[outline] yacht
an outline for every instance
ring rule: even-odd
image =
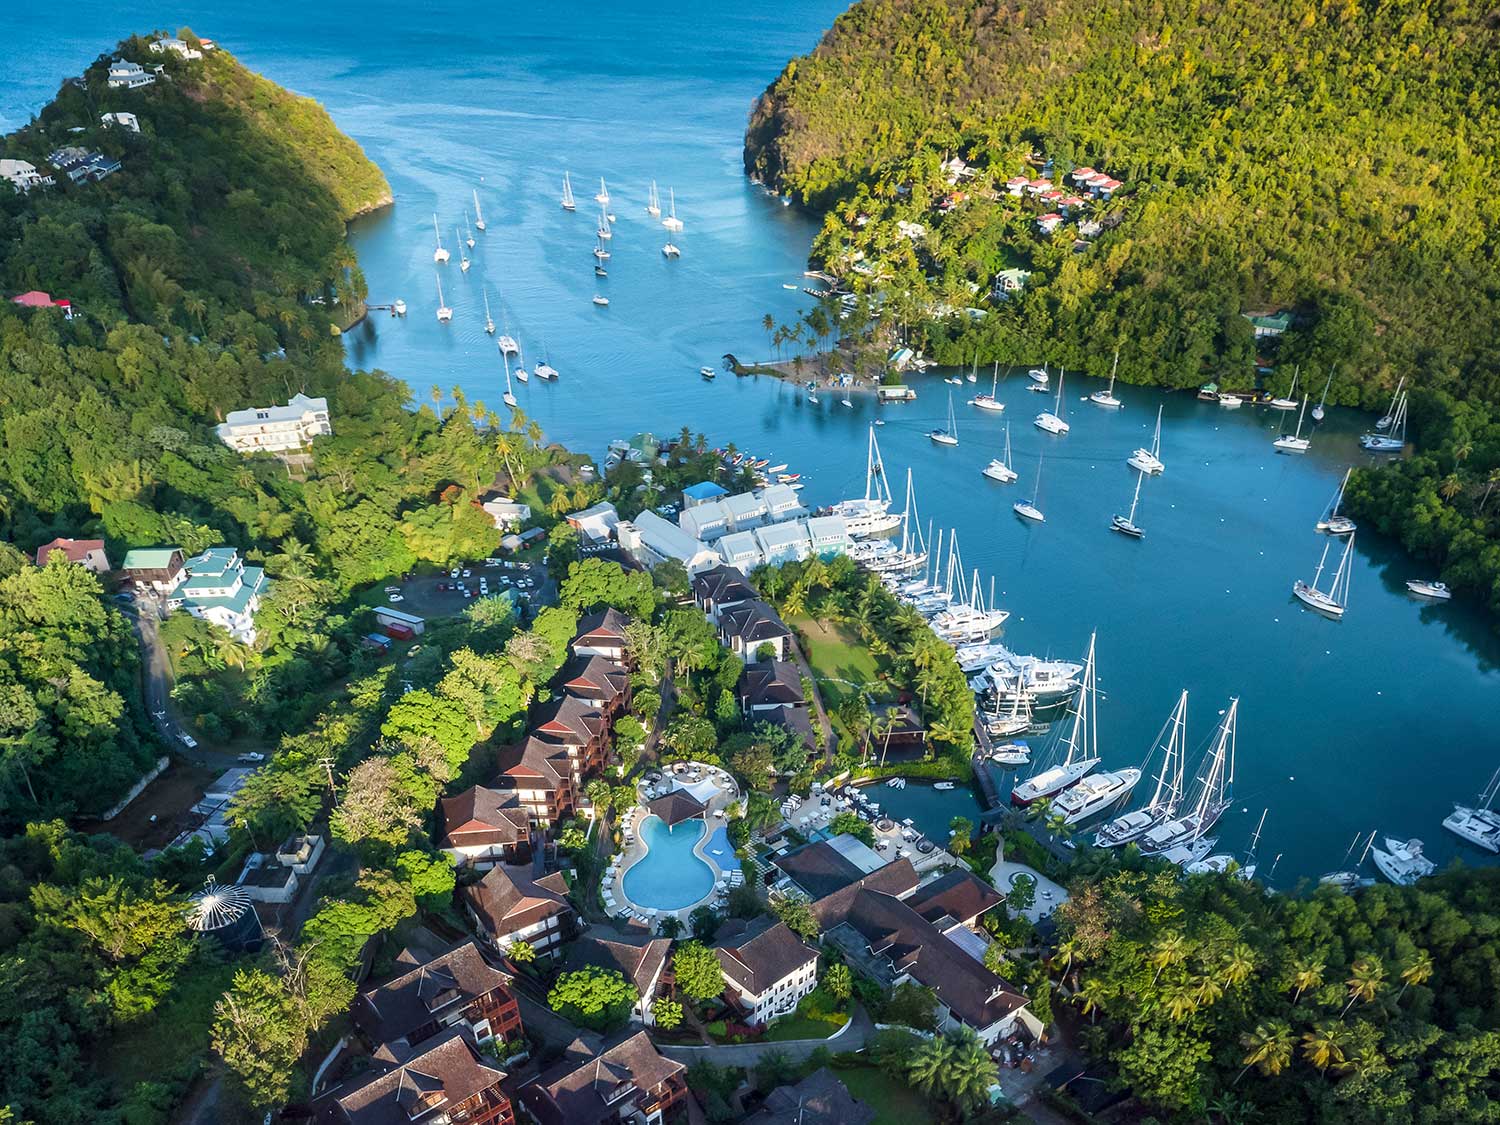
[[[659,196],[656,181],[652,179],[648,195],[648,201],[646,209],[647,213],[654,218],[659,218],[661,211],[659,204]]]
[[[1142,777],[1140,769],[1131,767],[1116,771],[1107,771],[1090,774],[1057,796],[1053,803],[1053,811],[1063,816],[1066,824],[1074,825],[1110,808],[1127,798]]]
[[[1005,449],[1003,457],[992,459],[982,471],[982,475],[1003,484],[1014,483],[1018,478],[1018,474],[1012,466],[1011,444],[1009,426],[1007,422]]]
[[[1045,363],[1041,368],[1033,368],[1028,371],[1028,377],[1036,386],[1044,388],[1048,386],[1050,379]]]
[[[1355,521],[1339,512],[1346,487],[1352,470],[1347,470],[1328,508],[1315,525],[1317,530],[1331,535],[1340,536],[1352,533],[1358,529]]]
[[[468,248],[473,249],[477,244],[472,231],[469,227],[469,216],[467,210],[465,212],[465,243]]]
[[[1373,880],[1361,875],[1360,871],[1374,844],[1376,832],[1371,831],[1359,858],[1352,868],[1347,867],[1321,875],[1317,883],[1322,886],[1329,886],[1348,893],[1361,887],[1373,885]],[[1347,864],[1354,851],[1359,845],[1364,832],[1360,832],[1355,835],[1342,861]]]
[[[1162,413],[1163,408],[1159,406],[1156,424],[1150,449],[1138,447],[1127,460],[1127,464],[1141,472],[1155,475],[1164,472],[1164,464],[1159,458],[1160,448]]]
[[[1056,705],[1077,691],[1083,666],[1076,663],[1014,654],[1005,650],[1002,644],[982,645],[963,646],[956,655],[964,666],[965,654],[986,648],[998,649],[1002,651],[984,667],[982,676],[976,677],[976,690],[991,694],[1000,702],[1020,694],[1028,696],[1041,708]]]
[[[1230,853],[1211,854],[1201,859],[1184,864],[1184,870],[1190,874],[1232,874],[1237,878],[1246,881],[1252,880],[1256,874],[1255,854],[1268,810],[1265,809],[1253,834],[1243,862]]]
[[[1415,595],[1435,600],[1450,600],[1452,596],[1450,588],[1441,581],[1418,579],[1406,581],[1406,587],[1409,592]]]
[[[503,396],[503,400],[506,406],[513,408],[517,407],[518,403],[515,395],[514,395],[507,353],[502,352],[502,359],[505,367],[506,381],[506,389]]]
[[[1408,402],[1406,393],[1402,392],[1398,397],[1389,421],[1387,432],[1366,433],[1359,438],[1361,446],[1367,451],[1382,453],[1399,453],[1404,450],[1407,419],[1407,408]]]
[[[1325,388],[1319,403],[1312,411],[1312,417],[1315,423],[1320,423],[1324,420],[1327,393],[1331,386],[1331,382],[1333,375],[1331,370],[1327,380],[1325,383]]]
[[[1094,391],[1089,396],[1090,401],[1109,408],[1122,408],[1124,403],[1113,394],[1118,365],[1119,353],[1118,348],[1115,353],[1113,366],[1108,387],[1105,391]]]
[[[612,240],[612,230],[609,224],[609,220],[602,208],[599,217],[599,224],[596,230],[597,237],[602,240]]]
[[[1306,452],[1310,447],[1310,438],[1301,437],[1301,430],[1307,407],[1307,400],[1304,396],[1298,418],[1297,425],[1294,433],[1290,434],[1283,433],[1273,441],[1273,447],[1282,452]]]
[[[1048,412],[1044,411],[1036,416],[1034,423],[1038,428],[1055,435],[1063,435],[1069,432],[1069,426],[1062,416],[1062,399],[1065,369],[1060,372],[1054,411]]]
[[[1497,770],[1479,796],[1479,804],[1474,807],[1455,805],[1454,812],[1443,821],[1443,826],[1466,841],[1492,852],[1500,852],[1500,814],[1492,809],[1500,784],[1500,770]]]
[[[866,488],[864,498],[854,498],[838,502],[829,509],[829,514],[843,518],[848,536],[857,539],[889,534],[902,525],[903,514],[890,511],[893,501],[873,425],[868,430]]]
[[[461,248],[460,255],[460,264],[461,272],[467,273],[471,265],[471,261],[465,252]],[[463,243],[460,235],[456,227],[455,232],[456,240],[461,247]]]
[[[1402,399],[1402,392],[1404,385],[1404,375],[1399,380],[1391,404],[1386,413],[1375,422],[1376,431],[1386,431],[1393,425],[1396,419],[1396,411]]]
[[[610,198],[604,178],[600,178],[600,189],[594,198],[601,206],[607,207],[610,202]]]
[[[1202,839],[1232,803],[1232,788],[1235,763],[1235,732],[1239,699],[1233,697],[1215,734],[1212,747],[1205,757],[1206,772],[1197,779],[1199,786],[1197,796],[1188,813],[1162,822],[1141,835],[1136,841],[1142,852],[1149,855],[1161,854]],[[1209,853],[1205,850],[1203,855],[1192,857],[1198,859]]]
[[[1131,506],[1128,515],[1122,516],[1117,514],[1112,517],[1111,529],[1132,538],[1143,539],[1145,534],[1143,529],[1134,522],[1140,494],[1141,485],[1144,479],[1144,474],[1138,474]]]
[[[434,212],[433,217],[436,243],[436,247],[433,254],[434,263],[441,264],[448,262],[450,258],[450,252],[442,246],[438,221],[436,214]]]
[[[987,734],[993,737],[1008,738],[1027,732],[1032,724],[1032,696],[1023,689],[1011,694],[1011,707],[1008,713],[997,709],[992,712],[980,711],[980,716]]]
[[[1186,735],[1186,713],[1188,694],[1184,689],[1173,712],[1154,743],[1148,762],[1158,748],[1163,749],[1163,757],[1152,799],[1144,808],[1133,810],[1111,820],[1100,828],[1093,839],[1096,847],[1118,847],[1135,841],[1152,829],[1175,818],[1183,794]]]
[[[594,273],[596,277],[607,277],[609,272],[601,265],[596,263],[593,268]]]
[[[1370,854],[1379,872],[1391,882],[1400,886],[1409,886],[1436,871],[1435,864],[1423,854],[1423,843],[1415,838],[1403,842],[1388,837],[1383,840],[1385,848],[1372,848]]]
[[[1000,744],[993,747],[988,755],[988,759],[999,765],[1009,767],[1018,767],[1030,764],[1031,751],[1029,745],[1024,742],[1013,741]]]
[[[1350,552],[1355,538],[1352,534],[1347,541],[1329,589],[1325,591],[1318,588],[1318,583],[1325,565],[1330,544],[1326,541],[1314,578],[1310,584],[1299,579],[1293,585],[1293,594],[1310,608],[1336,619],[1341,619],[1347,607],[1350,578]]]
[[[500,351],[507,355],[519,354],[520,349],[516,340],[508,334],[502,333],[497,339],[497,345]]]
[[[475,219],[474,226],[478,231],[483,232],[487,229],[486,223],[483,217],[479,199],[477,195],[477,189],[471,189],[473,195]]]
[[[1218,397],[1218,403],[1221,407],[1234,409],[1242,406],[1246,400],[1245,397],[1237,394],[1225,392],[1221,392]]]
[[[1042,460],[1039,455],[1037,478],[1032,499],[1028,501],[1019,501],[1013,504],[1013,510],[1019,517],[1036,522],[1045,522],[1045,516],[1038,506]]]
[[[997,413],[1004,412],[1005,404],[996,397],[998,382],[998,362],[996,362],[992,376],[992,388],[988,394],[982,393],[969,400],[970,404],[982,410]]]
[[[488,303],[487,294],[487,289],[483,294],[485,313],[485,324],[484,329],[487,335],[495,335],[496,327],[492,317]]]
[[[561,200],[561,206],[564,211],[572,212],[576,210],[576,204],[571,186],[569,173],[565,172],[563,189]]]
[[[592,252],[593,256],[600,262],[611,258],[611,252],[604,247],[602,240],[596,241],[596,246]]]
[[[1189,840],[1158,853],[1157,857],[1184,868],[1191,864],[1201,861],[1209,855],[1218,841],[1217,837],[1200,838]]]
[[[592,297],[592,303],[597,306],[603,307],[607,306],[611,303],[608,298],[597,294]]]
[[[1283,410],[1297,409],[1298,401],[1296,397],[1296,391],[1300,370],[1300,365],[1294,368],[1294,377],[1287,396],[1282,396],[1271,399],[1267,405],[1272,409]],[[1306,402],[1305,394],[1303,400],[1304,410]]]
[[[437,279],[438,296],[439,302],[436,315],[440,323],[447,323],[452,320],[453,310],[446,305],[441,285],[440,275]]]
[[[703,366],[698,370],[701,377],[708,380],[712,380],[717,376],[714,368],[707,366]]]
[[[951,446],[957,446],[959,442],[952,400],[952,395],[950,390],[948,401],[948,424],[946,428],[940,428],[930,431],[928,436],[936,444]]]
[[[529,374],[524,365],[524,359],[518,351],[517,358],[518,365],[514,372],[515,378],[520,382],[525,383],[529,382]]]
[[[670,239],[662,246],[662,251],[663,256],[669,259],[680,257],[681,251]]]
[[[1011,804],[1023,808],[1043,798],[1050,798],[1076,784],[1099,765],[1094,731],[1096,710],[1095,691],[1095,636],[1091,636],[1084,669],[1083,683],[1070,711],[1073,721],[1064,759],[1061,763],[1016,784],[1011,791]]]
[[[559,372],[544,360],[535,365],[534,372],[538,378],[547,381],[553,381],[557,379]]]

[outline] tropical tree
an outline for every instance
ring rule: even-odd
[[[1302,994],[1320,988],[1324,982],[1325,962],[1313,956],[1303,956],[1295,959],[1292,966],[1291,981],[1295,989],[1293,1000],[1294,1005],[1298,1003]]]
[[[683,1009],[681,1004],[667,997],[659,997],[652,1005],[651,1012],[654,1023],[663,1030],[672,1030],[679,1026],[683,1019]]]
[[[517,964],[529,964],[535,961],[536,955],[534,947],[527,940],[518,940],[511,944],[507,951],[508,959]]]
[[[848,1000],[852,993],[853,984],[851,971],[846,963],[834,963],[829,966],[824,975],[822,983],[827,992],[842,1003]]]
[[[724,991],[725,983],[720,962],[712,949],[698,941],[690,941],[678,947],[674,953],[673,964],[677,984],[685,994],[697,1001],[704,1001],[718,996]]]
[[[1434,967],[1430,954],[1420,948],[1405,962],[1400,973],[1402,987],[1396,999],[1398,1002],[1409,986],[1424,984],[1433,975]]]
[[[1283,1020],[1271,1020],[1257,1025],[1254,1029],[1241,1037],[1241,1044],[1247,1050],[1243,1060],[1243,1068],[1235,1080],[1236,1084],[1252,1066],[1257,1068],[1261,1074],[1268,1077],[1277,1075],[1291,1063],[1295,1039],[1291,1027]]]
[[[1372,1002],[1383,985],[1386,975],[1386,970],[1382,962],[1373,955],[1365,955],[1358,959],[1351,968],[1350,977],[1345,981],[1349,994],[1349,1000],[1340,1015],[1341,1020],[1356,1001],[1367,1003]]]
[[[1321,1071],[1325,1071],[1331,1066],[1339,1066],[1344,1060],[1344,1053],[1338,1037],[1336,1024],[1325,1021],[1317,1024],[1302,1035],[1302,1051],[1304,1058]]]

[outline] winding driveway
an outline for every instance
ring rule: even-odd
[[[840,1053],[860,1050],[874,1033],[874,1025],[861,1005],[855,1005],[851,1019],[840,1031],[825,1039],[797,1040],[703,1046],[657,1045],[660,1053],[677,1061],[689,1064],[706,1058],[720,1066],[753,1067],[766,1052],[781,1051],[795,1061],[801,1061],[821,1046]]]

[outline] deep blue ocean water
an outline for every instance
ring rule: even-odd
[[[806,474],[805,500],[821,504],[862,487],[870,402],[809,404],[795,388],[764,379],[701,381],[696,370],[727,352],[766,358],[765,312],[787,322],[810,300],[782,285],[799,282],[814,223],[745,182],[739,154],[749,105],[792,55],[810,49],[843,5],[838,2],[524,6],[349,4],[176,7],[86,0],[49,10],[11,6],[0,12],[0,32],[10,47],[0,98],[0,128],[20,125],[71,74],[128,31],[188,22],[276,81],[321,101],[388,174],[397,205],[356,224],[353,237],[375,301],[404,297],[412,310],[405,322],[377,316],[349,336],[349,361],[402,377],[422,402],[434,384],[498,406],[504,380],[496,350],[481,328],[485,286],[497,320],[524,344],[528,367],[545,354],[563,378],[517,388],[522,406],[554,439],[601,456],[609,438],[692,427],[716,443],[751,448]],[[1099,384],[1068,376],[1069,436],[1050,439],[1030,424],[1047,400],[1010,380],[1002,419],[963,406],[972,388],[957,388],[960,447],[934,448],[925,433],[945,418],[947,387],[929,377],[916,404],[884,409],[880,438],[893,480],[913,466],[923,518],[958,530],[963,556],[1013,613],[1005,635],[1018,650],[1076,656],[1099,630],[1100,746],[1109,765],[1139,763],[1183,686],[1192,692],[1191,741],[1205,740],[1230,694],[1242,696],[1236,807],[1219,826],[1224,848],[1242,849],[1263,807],[1270,808],[1260,852],[1263,873],[1278,853],[1277,884],[1336,867],[1357,830],[1420,836],[1437,859],[1482,860],[1439,827],[1452,801],[1477,792],[1499,760],[1500,645],[1485,623],[1463,605],[1423,606],[1406,597],[1403,581],[1423,571],[1372,532],[1358,536],[1348,618],[1336,624],[1303,611],[1289,598],[1292,580],[1310,576],[1323,542],[1311,526],[1358,452],[1355,437],[1369,419],[1335,410],[1305,457],[1276,456],[1269,445],[1285,419],[1258,409],[1228,410],[1125,386],[1126,409],[1111,413],[1077,400]],[[441,275],[454,322],[437,325],[431,215],[438,212],[448,247],[477,187],[488,223],[466,277],[453,260]],[[1106,530],[1111,514],[1127,510],[1134,480],[1123,458],[1148,435],[1163,400],[1165,476],[1146,482],[1138,518],[1148,538],[1130,542]],[[663,229],[643,212],[650,179],[676,190],[682,259],[662,259]],[[617,218],[606,280],[593,277],[594,191],[606,176]],[[1000,449],[1009,417],[1020,484],[993,486],[978,471]],[[1043,527],[1018,523],[1009,505],[1032,488],[1041,449]],[[557,205],[564,170],[571,171],[580,209],[568,216]]]

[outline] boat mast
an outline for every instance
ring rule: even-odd
[[[1159,405],[1157,418],[1153,441],[1152,453],[1154,457],[1159,457],[1161,432],[1162,414],[1163,407]]]
[[[1317,591],[1322,571],[1326,562],[1326,557],[1329,547],[1329,543],[1325,541],[1324,548],[1315,572],[1314,578],[1310,585],[1312,591]]]
[[[992,385],[991,398],[993,399],[996,393],[998,382],[998,361],[995,361],[992,377]]]
[[[1084,758],[1096,757],[1091,751],[1093,743],[1092,698],[1094,691],[1096,634],[1091,634],[1082,683],[1078,698],[1072,708],[1074,723],[1069,735],[1067,753],[1062,764],[1063,768],[1070,767],[1082,746]]]
[[[1116,378],[1119,356],[1119,349],[1117,348],[1115,352],[1109,386],[1107,393],[1112,396]]]
[[[1127,522],[1133,525],[1138,503],[1141,486],[1143,478],[1143,474],[1136,474],[1136,481],[1135,490]]]
[[[1351,572],[1349,564],[1349,556],[1356,536],[1351,535],[1347,541],[1332,583],[1329,592],[1329,596],[1342,606],[1347,606]]]
[[[1007,468],[1012,468],[1012,462],[1011,441],[1009,423],[1007,420],[1006,425],[1006,435],[1005,456],[1004,463]]]
[[[1180,741],[1185,739],[1185,723],[1188,692],[1183,689],[1179,701],[1162,732],[1166,733],[1166,727],[1172,728],[1164,749],[1164,755],[1155,790],[1147,808],[1153,810],[1166,807],[1169,816],[1173,814],[1180,799],[1183,773],[1182,762],[1184,754]],[[1161,737],[1159,733],[1156,745],[1161,745]],[[1167,795],[1166,802],[1162,800],[1165,790]]]

